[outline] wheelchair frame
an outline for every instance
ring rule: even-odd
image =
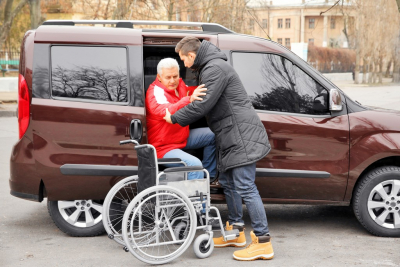
[[[163,264],[171,261],[180,256],[187,248],[194,239],[194,235],[197,230],[203,230],[207,233],[197,237],[194,243],[194,248],[196,256],[200,258],[206,258],[211,254],[214,247],[212,225],[209,224],[210,219],[217,219],[219,222],[220,230],[224,240],[236,239],[240,232],[236,229],[225,232],[219,211],[216,207],[211,206],[210,179],[208,171],[201,166],[193,166],[175,167],[167,168],[163,171],[159,172],[159,164],[169,164],[182,163],[181,159],[169,159],[157,160],[155,147],[149,144],[140,145],[136,140],[130,140],[120,141],[120,145],[131,143],[135,144],[135,148],[138,152],[139,158],[139,150],[143,148],[149,148],[153,150],[156,178],[155,185],[148,188],[137,194],[129,204],[124,213],[122,224],[122,235],[125,245],[124,250],[130,252],[140,260],[152,264]],[[154,210],[154,228],[150,232],[158,231],[156,229],[167,229],[174,241],[170,242],[160,243],[159,236],[161,232],[157,232],[154,238],[148,240],[149,244],[137,245],[134,237],[130,237],[129,232],[131,235],[146,234],[146,231],[133,232],[134,220],[138,214],[138,227],[142,230],[142,205],[156,195]],[[165,195],[171,198],[175,197],[181,201],[186,207],[185,211],[188,215],[178,217],[170,221],[164,210],[160,213],[161,217],[158,217],[161,206],[159,195]],[[144,258],[136,251],[142,248],[151,247],[161,245],[182,244],[183,248],[163,257],[159,256]],[[188,239],[182,240],[176,237],[172,227],[177,221],[187,221],[190,217],[190,223],[195,226],[189,229]],[[206,173],[206,179],[191,180],[187,180],[187,172],[201,171]],[[172,173],[184,173],[183,180],[174,181],[167,178],[163,181],[159,178]],[[124,179],[113,187],[110,192],[116,192],[117,185],[121,186]],[[168,204],[161,207],[163,208],[172,208],[180,205]],[[212,209],[216,212],[216,217],[210,217],[209,213]],[[200,217],[200,226],[192,219],[198,216]],[[196,183],[203,188],[198,188],[201,192],[191,187]],[[205,210],[204,218],[206,223],[203,223],[203,215],[201,214],[203,209]],[[169,190],[174,193],[164,193]],[[163,215],[167,220],[162,221]],[[108,235],[112,239],[115,237]]]

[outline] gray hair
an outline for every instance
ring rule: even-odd
[[[162,69],[167,68],[165,69],[177,68],[179,72],[179,65],[176,59],[170,58],[164,58],[158,63],[157,68],[157,73],[160,75],[162,75]]]

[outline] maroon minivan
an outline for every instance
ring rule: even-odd
[[[159,60],[166,57],[176,58],[181,66],[180,75],[188,85],[196,85],[196,80],[191,71],[185,68],[173,48],[181,38],[190,35],[217,45],[226,55],[240,77],[254,106],[267,130],[272,150],[265,158],[257,163],[257,185],[264,203],[352,205],[357,219],[372,234],[380,236],[400,236],[400,113],[388,110],[378,110],[365,107],[352,100],[316,70],[283,46],[270,40],[236,33],[218,24],[196,22],[96,21],[47,21],[36,30],[27,32],[22,42],[19,75],[19,139],[12,151],[10,165],[10,186],[12,195],[29,200],[40,202],[47,197],[49,213],[57,226],[63,231],[74,236],[88,236],[100,234],[103,230],[102,219],[102,202],[110,188],[124,177],[137,173],[137,159],[135,150],[128,146],[120,146],[118,142],[130,137],[147,144],[145,97],[146,89],[155,80]],[[224,202],[224,196],[217,180],[212,182],[213,202]],[[136,25],[169,25],[169,29],[138,29]],[[203,126],[205,121],[200,121],[191,127]],[[188,26],[192,30],[181,30]]]

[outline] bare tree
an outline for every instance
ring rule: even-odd
[[[400,31],[397,35],[397,42],[394,54],[393,72],[393,82],[398,83],[400,82]]]
[[[348,41],[351,45],[353,42],[356,53],[355,83],[369,83],[382,82],[383,78],[383,67],[385,63],[391,61],[395,52],[396,43],[399,30],[399,13],[398,13],[395,0],[351,0],[352,11],[356,14],[354,41]],[[360,68],[359,68],[362,63],[362,81],[359,80]],[[342,13],[349,12],[349,9],[342,9]],[[396,59],[393,64],[396,66]]]
[[[15,8],[13,10],[12,8],[14,1],[15,0],[7,0],[5,4],[4,14],[4,18],[3,23],[0,27],[0,49],[1,51],[3,45],[8,37],[10,31],[13,23],[14,18],[15,18],[28,1],[29,0],[21,0]]]
[[[40,0],[29,0],[30,13],[31,23],[31,29],[35,29],[42,23],[44,19],[42,17],[41,11]]]
[[[237,32],[245,33],[249,32],[247,25],[250,17],[247,10],[247,2],[250,0],[116,0],[116,6],[111,5],[110,1],[90,0],[78,0],[75,10],[76,12],[85,14],[85,18],[90,19],[106,19],[110,17],[117,20],[122,19],[151,20],[165,20],[172,21],[176,20],[185,21],[199,21],[219,23]]]
[[[75,98],[85,98],[106,101],[118,102],[127,100],[127,93],[128,87],[126,70],[110,69],[103,69],[95,67],[77,67],[74,69],[63,68],[58,66],[53,70],[52,77],[53,95],[57,96]]]

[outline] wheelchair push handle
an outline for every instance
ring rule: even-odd
[[[139,145],[139,143],[135,140],[129,139],[131,140],[125,140],[118,142],[121,144],[119,145],[124,145],[130,143],[134,143],[135,145]]]

